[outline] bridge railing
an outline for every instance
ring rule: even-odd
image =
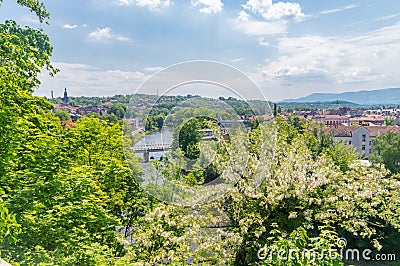
[[[143,145],[133,146],[132,149],[136,151],[143,151],[160,150],[167,150],[171,148],[171,144],[152,144],[148,145]]]

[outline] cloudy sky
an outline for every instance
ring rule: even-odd
[[[24,25],[43,28],[50,37],[54,47],[53,64],[62,71],[53,79],[44,74],[41,76],[42,84],[35,94],[49,96],[52,89],[57,97],[62,95],[64,87],[68,88],[70,95],[96,96],[133,93],[140,84],[161,69],[180,62],[194,60],[213,60],[231,65],[249,75],[262,90],[268,99],[279,100],[304,96],[314,92],[336,92],[393,87],[400,87],[400,6],[397,0],[322,1],[310,0],[287,1],[253,0],[232,1],[222,0],[50,0],[44,1],[51,14],[50,25],[41,25],[29,11],[16,5],[13,0],[5,0],[0,9],[0,20],[13,19]]]

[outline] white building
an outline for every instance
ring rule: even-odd
[[[328,126],[335,126],[350,125],[350,118],[346,116],[336,115],[321,115],[319,116],[314,116],[313,119],[319,122],[323,123]]]
[[[372,139],[388,132],[396,132],[400,134],[400,127],[394,126],[346,126],[330,127],[326,129],[326,132],[332,135],[335,140],[342,141],[348,145],[352,145],[356,148],[357,152],[368,158],[371,153],[372,153],[373,149]]]

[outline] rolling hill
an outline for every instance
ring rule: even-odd
[[[388,89],[372,90],[369,91],[365,90],[355,92],[333,93],[314,93],[307,96],[296,99],[290,99],[282,101],[284,103],[300,103],[321,102],[344,101],[355,103],[361,105],[378,105],[382,104],[387,105],[389,104],[396,105],[400,104],[400,88],[386,88]]]

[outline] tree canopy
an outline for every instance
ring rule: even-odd
[[[109,121],[102,121],[95,117],[85,117],[78,120],[73,127],[65,127],[52,112],[53,105],[43,98],[31,95],[39,83],[38,74],[45,67],[52,76],[58,71],[50,65],[52,48],[48,38],[41,30],[21,27],[13,21],[7,21],[0,25],[0,228],[1,256],[12,263],[23,265],[185,265],[343,265],[340,257],[332,258],[324,250],[337,254],[336,248],[343,248],[338,241],[340,237],[345,237],[349,248],[369,248],[375,252],[379,251],[400,253],[399,233],[400,181],[380,164],[367,168],[360,164],[354,150],[324,134],[321,125],[292,116],[285,120],[279,117],[270,123],[255,123],[250,131],[217,141],[214,157],[207,169],[198,164],[189,171],[184,171],[170,161],[152,162],[171,181],[183,183],[191,191],[200,190],[208,174],[220,174],[221,179],[216,188],[223,189],[230,185],[222,195],[203,205],[178,206],[161,201],[163,194],[156,199],[146,194],[139,185],[145,170],[139,167],[139,159],[132,151],[131,131],[123,132],[129,126],[115,116],[122,116],[122,106],[116,104]],[[398,172],[398,165],[399,135],[389,134],[376,139],[377,160],[384,163],[392,173]],[[271,250],[314,250],[319,255],[314,258],[295,258],[287,262],[274,254],[263,257],[265,246]],[[34,0],[18,1],[19,5],[28,7],[42,22],[50,18],[42,3]],[[174,118],[178,120],[180,115],[197,117],[208,110],[195,105],[186,107]],[[248,108],[229,98],[244,115],[249,115]],[[190,138],[199,126],[189,124],[187,134]],[[157,111],[161,118],[171,106],[167,105]],[[210,117],[222,114],[223,110],[212,110]],[[186,154],[177,152],[178,159]],[[157,127],[163,122],[156,119]]]
[[[387,168],[392,174],[396,174],[400,173],[400,134],[393,132],[388,132],[374,139],[373,140],[374,151],[371,156],[371,160],[376,163],[384,164]]]

